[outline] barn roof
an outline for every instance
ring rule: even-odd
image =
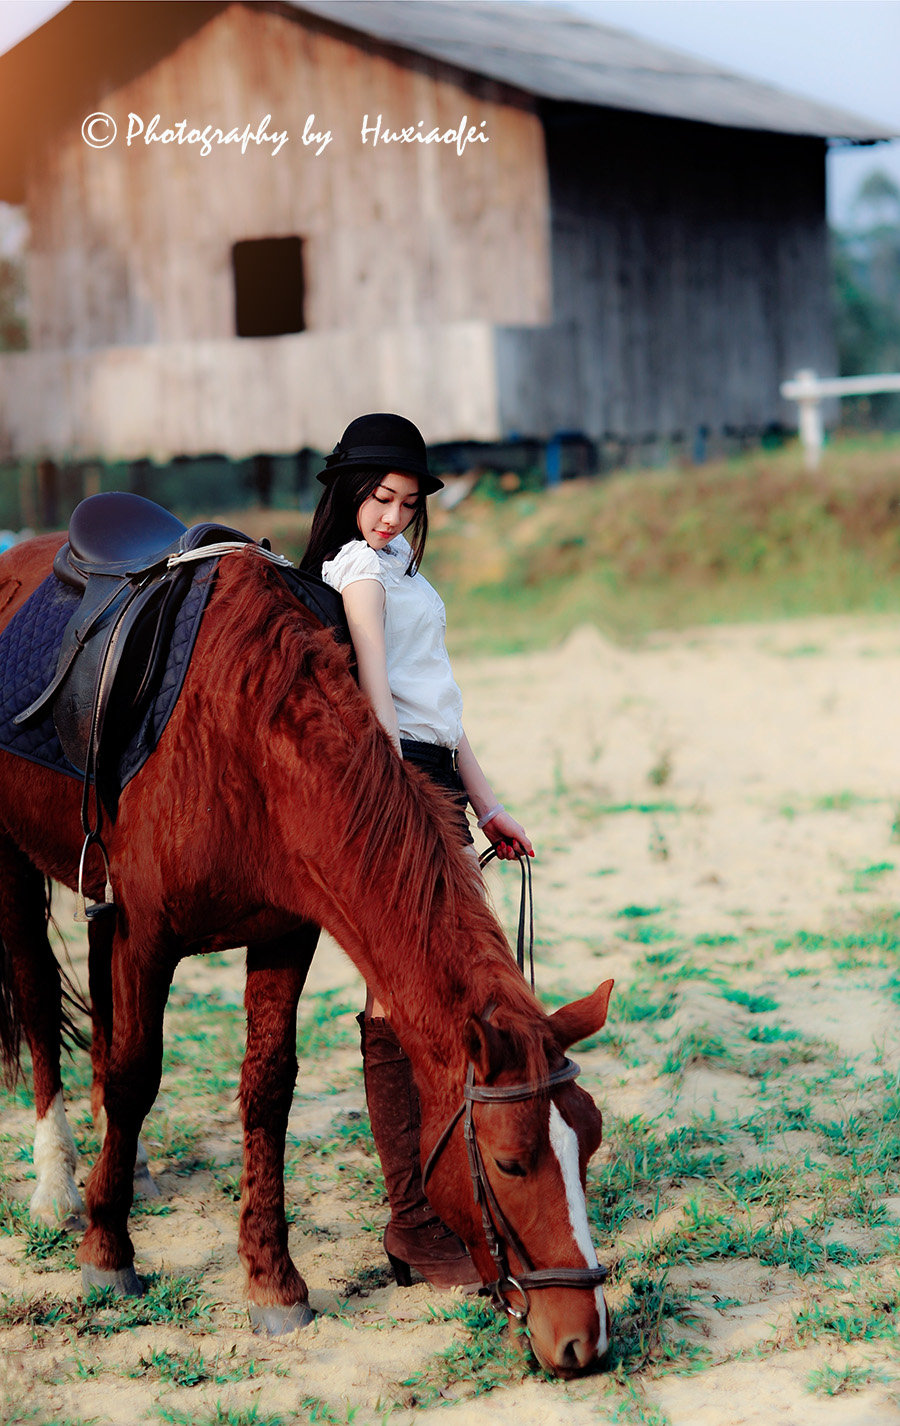
[[[614,108],[729,127],[869,142],[896,136],[879,125],[838,108],[808,99],[590,20],[560,6],[507,0],[340,0],[288,0],[295,9],[312,13],[344,27],[517,87],[542,98]]]
[[[259,0],[260,6],[332,26],[418,56],[426,56],[506,84],[539,97],[746,129],[867,142],[895,137],[890,132],[855,115],[780,90],[578,16],[561,6],[509,0]],[[57,126],[89,111],[92,102],[151,67],[227,7],[227,0],[74,0],[0,57],[0,198],[14,203],[24,198],[25,133],[50,135]],[[253,9],[255,0],[238,0]]]

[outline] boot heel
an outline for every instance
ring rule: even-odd
[[[391,1268],[394,1274],[395,1280],[398,1286],[405,1287],[411,1286],[411,1274],[409,1264],[388,1252],[387,1254]]]

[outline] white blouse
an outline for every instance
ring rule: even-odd
[[[388,684],[395,705],[401,737],[455,749],[462,736],[462,696],[453,676],[445,644],[446,617],[443,601],[418,570],[412,576],[406,576],[411,554],[410,547],[402,535],[397,536],[378,552],[361,539],[348,541],[322,568],[322,579],[339,593],[358,580],[376,579],[385,590],[385,639]]]

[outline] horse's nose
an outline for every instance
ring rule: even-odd
[[[558,1357],[558,1368],[565,1372],[579,1372],[584,1370],[596,1360],[597,1350],[597,1341],[583,1332],[570,1338],[563,1345]]]

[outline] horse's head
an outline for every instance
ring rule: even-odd
[[[425,1169],[428,1195],[437,1210],[464,1237],[485,1283],[494,1283],[494,1296],[515,1317],[526,1320],[534,1351],[545,1368],[565,1377],[587,1369],[607,1352],[610,1321],[601,1288],[602,1276],[590,1237],[584,1189],[587,1162],[601,1142],[603,1120],[590,1095],[573,1082],[578,1069],[565,1056],[566,1049],[603,1027],[613,981],[606,981],[591,996],[562,1008],[547,1019],[539,1063],[525,1067],[514,1037],[488,1015],[470,1016],[463,1035],[469,1062],[464,1107],[442,1134],[426,1108],[426,1142],[435,1145]],[[464,1119],[463,1133],[452,1132],[460,1117]]]

